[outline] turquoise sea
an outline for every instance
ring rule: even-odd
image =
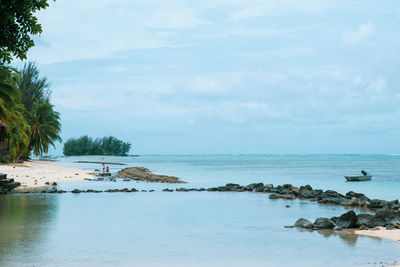
[[[145,166],[155,173],[177,176],[189,183],[176,185],[139,182],[98,182],[90,181],[68,182],[59,185],[60,190],[121,188],[154,189],[154,192],[82,194],[0,195],[0,266],[225,266],[380,266],[384,263],[400,262],[400,242],[326,232],[311,232],[285,228],[282,226],[293,224],[298,218],[303,217],[313,220],[318,217],[338,216],[347,210],[342,207],[323,205],[305,200],[269,200],[267,194],[223,192],[162,192],[162,188],[188,187],[211,187],[232,182],[244,185],[256,182],[279,184],[290,183],[297,186],[308,184],[315,188],[336,190],[343,193],[351,190],[364,193],[369,197],[389,200],[398,199],[400,194],[400,155],[145,155],[137,157],[73,157],[56,159],[73,167],[88,169],[102,168],[99,164],[74,163],[79,160],[119,162],[132,166]],[[371,182],[350,183],[345,181],[344,175],[359,173],[362,168],[374,175]],[[109,165],[111,173],[127,166]]]

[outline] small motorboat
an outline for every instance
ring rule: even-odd
[[[363,170],[361,171],[362,175],[353,175],[345,176],[346,180],[349,181],[370,181],[372,177],[373,176],[369,174],[365,171]]]

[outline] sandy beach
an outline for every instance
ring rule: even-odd
[[[20,190],[26,188],[45,186],[46,182],[49,182],[51,184],[54,182],[62,182],[71,181],[82,180],[86,178],[93,178],[93,172],[86,170],[77,169],[65,167],[66,164],[56,162],[32,160],[21,164],[0,165],[0,173],[6,173],[8,178],[13,178],[16,182],[20,182],[21,186],[17,188]]]
[[[373,237],[378,238],[383,238],[390,239],[395,241],[400,242],[400,229],[392,230],[387,230],[383,227],[378,227],[378,229],[376,230],[355,230],[354,233],[358,235]]]

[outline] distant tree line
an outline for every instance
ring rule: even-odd
[[[94,139],[86,135],[78,138],[71,138],[64,143],[64,148],[63,153],[67,156],[93,155],[110,155],[127,156],[129,151],[131,147],[131,143],[122,141],[112,136]]]

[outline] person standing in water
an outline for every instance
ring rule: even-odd
[[[103,173],[104,175],[105,171],[105,165],[106,164],[102,163]]]
[[[107,165],[106,169],[106,173],[109,173],[109,167]]]

